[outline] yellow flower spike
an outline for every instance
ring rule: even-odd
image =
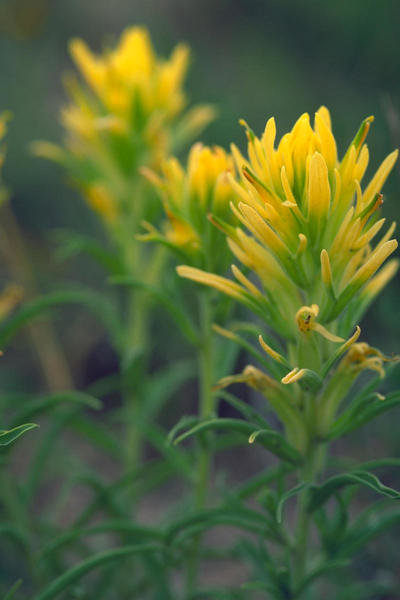
[[[308,215],[311,229],[314,239],[317,235],[321,235],[321,230],[324,226],[329,210],[331,193],[329,183],[327,166],[324,158],[320,153],[316,152],[311,158],[310,163],[309,178],[308,201]]]
[[[105,222],[111,224],[117,219],[118,211],[116,200],[109,192],[106,187],[100,184],[98,184],[87,187],[84,191],[89,206],[103,218]]]
[[[332,271],[331,265],[328,252],[324,248],[320,255],[322,280],[324,284],[328,290],[331,297],[335,302],[336,296],[333,282]]]
[[[311,332],[314,326],[315,320],[318,315],[319,311],[319,306],[314,304],[311,306],[304,306],[299,309],[296,314],[296,321],[300,332],[305,333]]]
[[[350,369],[357,373],[366,370],[374,370],[383,378],[385,374],[383,366],[384,362],[387,362],[391,360],[398,360],[396,356],[394,359],[389,359],[383,355],[380,351],[370,346],[364,342],[353,344],[341,362],[339,368],[345,370]]]
[[[297,247],[296,257],[298,257],[305,252],[306,248],[307,248],[308,240],[306,236],[304,234],[300,233],[299,235],[298,233],[299,242],[298,249]]]
[[[210,106],[194,107],[184,115],[186,100],[183,84],[189,61],[189,51],[186,45],[178,44],[167,59],[159,58],[153,48],[148,31],[142,27],[128,27],[112,47],[107,47],[103,52],[95,53],[90,50],[84,41],[77,39],[71,41],[69,50],[81,77],[69,77],[66,83],[66,89],[70,102],[62,111],[61,118],[66,131],[65,150],[59,153],[49,146],[36,146],[37,152],[61,163],[69,170],[72,180],[81,188],[87,188],[88,164],[91,178],[90,185],[104,185],[118,197],[118,218],[121,225],[133,228],[144,218],[155,213],[152,201],[133,209],[132,202],[127,201],[128,194],[136,204],[141,194],[135,192],[142,187],[138,177],[140,168],[144,166],[160,172],[162,163],[173,149],[199,131],[213,117],[214,111]],[[225,192],[221,183],[219,193],[223,196]],[[96,211],[104,217],[108,212]]]
[[[181,265],[176,268],[178,275],[182,277],[214,288],[242,302],[245,297],[244,289],[238,284],[218,275],[215,275],[211,273],[207,273],[199,269],[185,265]]]
[[[322,105],[318,110],[316,113],[318,115],[322,118],[325,123],[330,130],[332,129],[330,113],[328,109],[324,106]]]
[[[288,249],[282,241],[276,234],[263,220],[253,208],[241,202],[240,202],[238,207],[242,217],[241,219],[243,223],[247,225],[257,238],[269,248],[282,260],[289,254]]]
[[[366,189],[364,193],[363,198],[364,205],[368,204],[372,200],[375,195],[380,192],[385,182],[397,159],[398,155],[398,151],[397,149],[387,156],[380,166],[369,184]]]
[[[329,170],[333,170],[335,168],[337,161],[337,151],[335,139],[332,133],[331,129],[323,115],[319,110],[315,115],[315,130],[321,141],[321,150],[322,154],[325,158],[326,163]]]
[[[353,250],[357,250],[367,245],[375,236],[379,232],[386,220],[384,217],[372,225],[369,230],[362,235],[352,244],[351,249]]]
[[[314,304],[310,306],[303,306],[297,311],[296,320],[297,325],[300,332],[307,335],[314,331],[315,331],[330,341],[335,342],[344,342],[343,338],[337,336],[331,333],[319,323],[315,322],[319,313],[319,309],[318,305]]]
[[[258,391],[263,392],[276,389],[278,386],[277,382],[259,369],[251,365],[247,365],[241,374],[224,377],[214,386],[214,390],[224,388],[236,383],[246,383]]]
[[[344,354],[359,338],[361,333],[361,329],[357,324],[354,334],[346,341],[341,345],[326,363],[323,367],[321,373],[321,378],[324,379],[327,375],[329,371],[338,358]]]
[[[365,298],[372,299],[380,293],[380,292],[386,285],[395,275],[399,268],[399,260],[393,259],[387,263],[368,283],[362,291],[361,294],[361,298]]]
[[[233,274],[238,281],[240,283],[255,297],[262,298],[262,294],[258,288],[235,266],[237,265],[232,264],[231,269]]]
[[[282,384],[288,385],[296,382],[303,378],[306,374],[307,373],[307,369],[300,369],[296,367],[280,380]]]
[[[366,283],[369,278],[373,276],[382,264],[398,247],[398,241],[393,239],[386,242],[377,250],[375,250],[367,261],[355,274],[347,286],[352,293],[357,290]]]
[[[354,170],[354,175],[355,179],[361,182],[368,166],[369,160],[369,151],[367,145],[364,145],[361,150],[359,157]]]
[[[279,353],[269,346],[264,340],[262,336],[263,335],[259,335],[259,343],[263,350],[272,358],[277,362],[285,366],[288,366],[288,362],[285,357],[284,357]]]

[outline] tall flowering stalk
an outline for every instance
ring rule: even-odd
[[[229,182],[229,175],[234,173],[234,160],[222,147],[208,147],[198,143],[190,149],[186,169],[175,157],[171,157],[162,164],[160,176],[147,168],[142,171],[160,192],[166,218],[160,231],[148,222],[142,223],[147,232],[141,236],[141,240],[161,243],[166,246],[180,259],[184,258],[192,265],[224,272],[228,265],[229,258],[223,234],[212,224],[222,219],[227,223],[236,223],[236,218],[230,210],[230,203],[235,200],[235,195]],[[196,333],[189,338],[197,353],[199,389],[198,418],[202,420],[214,417],[217,409],[215,392],[212,387],[223,359],[223,351],[216,346],[212,326],[221,304],[215,301],[209,293],[201,293],[198,298],[198,305],[193,329]],[[209,440],[203,440],[198,449],[197,468],[193,509],[201,510],[206,506],[210,482],[212,456]],[[198,556],[200,539],[198,538],[189,556],[187,575],[188,592],[194,592],[198,565]],[[181,300],[180,307],[185,306]]]
[[[259,342],[263,356],[253,347],[267,371],[249,365],[242,374],[223,378],[218,387],[237,382],[245,382],[262,393],[282,424],[286,440],[298,457],[299,485],[289,496],[299,494],[295,535],[290,542],[292,589],[300,589],[309,573],[309,535],[311,507],[319,502],[317,483],[324,466],[328,442],[354,427],[353,418],[360,424],[382,411],[382,395],[374,395],[371,385],[350,404],[343,404],[362,372],[371,369],[383,377],[386,358],[380,351],[358,340],[361,333],[358,323],[370,303],[397,271],[398,261],[394,259],[381,266],[397,247],[397,241],[391,238],[396,224],[390,225],[376,243],[376,237],[384,227],[385,219],[378,216],[383,202],[381,190],[397,158],[397,150],[387,156],[365,188],[361,185],[368,163],[369,153],[365,140],[373,118],[365,119],[342,159],[339,160],[328,109],[322,107],[316,112],[313,128],[308,114],[303,115],[275,147],[276,128],[273,117],[267,122],[263,135],[259,139],[244,122],[248,143],[248,159],[232,146],[237,175],[228,175],[235,197],[230,207],[240,225],[234,226],[218,218],[218,227],[225,232],[230,249],[243,267],[231,266],[235,280],[188,265],[178,267],[179,275],[221,291],[244,305],[260,319]],[[279,454],[274,432],[266,424],[265,429],[252,433],[249,442],[264,436],[275,441],[269,448]],[[234,332],[218,327],[221,334],[243,345],[244,341]]]
[[[168,59],[159,58],[154,51],[147,29],[140,27],[132,27],[125,30],[114,48],[106,48],[101,55],[93,54],[84,41],[75,38],[70,44],[70,52],[81,77],[70,75],[65,81],[70,101],[62,110],[61,118],[66,134],[63,148],[44,142],[35,142],[34,151],[38,154],[57,161],[65,168],[76,187],[81,191],[91,209],[99,216],[116,254],[117,267],[113,267],[111,274],[136,279],[138,286],[128,289],[125,300],[124,329],[121,351],[128,409],[126,417],[130,431],[127,452],[129,462],[136,462],[139,449],[137,415],[141,402],[136,398],[143,386],[140,382],[145,366],[149,343],[149,296],[141,287],[156,283],[164,259],[161,251],[152,252],[136,239],[143,220],[159,221],[160,215],[158,199],[140,172],[144,167],[158,171],[162,162],[171,151],[180,147],[202,129],[215,116],[211,106],[198,106],[186,111],[187,101],[183,86],[189,60],[189,48],[184,44],[178,44]]]

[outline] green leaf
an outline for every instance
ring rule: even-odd
[[[251,496],[267,486],[271,482],[293,471],[294,466],[283,463],[277,466],[266,470],[266,471],[256,475],[238,486],[229,496],[234,499],[243,500]]]
[[[123,285],[145,290],[147,291],[152,298],[160,303],[169,313],[179,327],[182,333],[193,345],[197,345],[198,341],[198,334],[189,316],[181,306],[176,298],[172,298],[170,293],[139,280],[130,277],[123,276],[110,278],[110,283],[119,285]]]
[[[21,328],[25,326],[35,318],[50,309],[69,304],[80,304],[86,307],[98,317],[112,337],[114,345],[119,349],[119,344],[121,332],[118,316],[112,303],[102,295],[94,291],[83,289],[60,291],[41,296],[29,302],[24,303],[21,309],[6,320],[0,324],[0,347],[4,347],[7,343]]]
[[[34,597],[33,600],[51,600],[55,598],[72,584],[79,580],[86,574],[96,568],[113,561],[120,560],[126,557],[137,554],[160,552],[160,547],[153,544],[143,544],[141,545],[134,545],[116,548],[96,554],[71,568],[57,578],[44,588],[44,590]]]
[[[358,406],[356,411],[351,405],[340,417],[333,426],[329,435],[329,439],[335,439],[352,431],[360,427],[384,413],[400,405],[400,392],[394,392],[382,400],[375,393],[364,399],[363,405]]]
[[[182,542],[182,535],[197,535],[198,533],[219,525],[228,525],[236,527],[262,535],[269,535],[270,531],[266,526],[265,519],[265,515],[254,510],[241,507],[237,507],[233,510],[228,507],[201,510],[189,515],[178,519],[167,527],[165,534],[165,544],[168,546],[176,541],[176,539],[179,535],[178,543]]]
[[[118,257],[110,251],[105,250],[103,245],[98,243],[96,239],[71,231],[60,231],[55,233],[61,246],[56,250],[56,258],[63,261],[80,253],[84,252],[90,256],[107,271],[115,275],[121,274],[122,266]]]
[[[292,497],[296,495],[311,485],[306,482],[302,482],[282,495],[278,503],[276,510],[276,519],[278,523],[282,523],[283,509],[284,505],[287,500]]]
[[[22,435],[26,432],[34,428],[38,427],[38,425],[33,423],[28,423],[21,425],[17,426],[9,430],[0,431],[0,446],[7,446],[13,442]]]
[[[70,403],[79,405],[96,410],[101,408],[102,404],[99,400],[83,392],[73,391],[66,392],[58,392],[45,397],[30,401],[16,416],[13,421],[14,424],[23,420],[29,419],[45,413],[66,403],[70,404]]]
[[[330,560],[332,561],[327,561],[311,570],[306,577],[302,580],[297,588],[296,588],[294,597],[299,597],[308,587],[312,583],[317,579],[322,576],[329,572],[336,571],[337,569],[341,569],[345,568],[349,566],[349,560]]]
[[[106,533],[120,533],[141,538],[151,539],[154,541],[162,541],[164,535],[160,530],[135,524],[131,521],[122,519],[117,519],[101,523],[101,524],[86,528],[75,528],[70,530],[54,539],[44,547],[39,556],[42,559],[63,547],[81,538],[96,535],[100,535]],[[140,539],[136,541],[144,541]]]
[[[262,428],[268,428],[269,426],[268,422],[264,418],[255,408],[225,390],[218,390],[217,396],[221,398],[227,402],[249,421],[257,424]]]
[[[4,600],[11,600],[14,598],[15,594],[18,590],[20,587],[22,583],[22,579],[18,579],[20,580],[17,580],[6,594],[3,599]]]
[[[179,360],[151,375],[149,383],[145,387],[144,395],[145,399],[139,418],[147,421],[153,419],[165,403],[176,394],[184,383],[196,375],[197,367],[196,362],[190,358],[185,360]]]
[[[374,515],[370,520],[370,522],[361,526],[350,527],[341,545],[339,555],[345,557],[350,557],[354,555],[364,546],[374,538],[382,533],[386,530],[391,529],[400,524],[400,511],[398,511],[393,513],[381,515]]]
[[[331,496],[344,487],[351,485],[362,485],[369,488],[382,495],[396,499],[400,499],[400,492],[386,486],[374,475],[366,471],[354,471],[352,472],[336,475],[330,478],[321,485],[312,487],[310,497],[308,509],[311,512],[323,505]]]
[[[224,430],[235,431],[241,433],[247,437],[253,436],[255,441],[274,454],[287,461],[294,464],[300,464],[302,460],[300,453],[287,442],[280,434],[273,430],[259,430],[254,431],[255,426],[248,422],[240,419],[220,418],[222,419],[211,419],[198,424],[177,438],[174,443],[177,444],[194,435],[197,435],[209,430]]]

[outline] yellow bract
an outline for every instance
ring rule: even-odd
[[[183,113],[187,103],[183,87],[189,59],[189,48],[183,44],[177,45],[167,60],[156,56],[147,30],[142,27],[130,27],[124,31],[114,48],[106,48],[101,54],[94,54],[82,40],[76,39],[70,42],[70,52],[82,78],[69,75],[64,81],[70,102],[61,112],[61,118],[67,135],[63,149],[42,141],[34,144],[34,151],[38,154],[62,163],[91,206],[115,232],[124,227],[137,228],[141,220],[155,214],[150,200],[138,206],[138,198],[143,195],[143,181],[138,173],[143,166],[158,170],[170,153],[198,133],[215,115],[211,106],[199,106]]]
[[[149,35],[146,29],[139,27],[133,27],[127,29],[122,35],[115,49],[107,51],[101,56],[95,56],[82,40],[76,39],[69,44],[72,57],[89,85],[109,111],[124,118],[129,118],[129,114],[133,107],[133,102],[135,94],[139,97],[143,111],[148,114],[160,109],[166,114],[171,117],[181,111],[185,104],[185,97],[181,87],[182,82],[187,70],[189,54],[187,46],[180,44],[174,50],[169,60],[165,61],[159,60],[154,52]]]
[[[168,221],[164,234],[168,242],[178,247],[194,250],[204,250],[205,238],[211,238],[207,233],[211,230],[214,237],[216,232],[207,218],[209,214],[226,219],[232,219],[229,204],[234,197],[234,193],[226,175],[234,171],[233,158],[222,148],[217,146],[209,147],[196,143],[190,150],[186,170],[176,158],[172,157],[163,162],[161,166],[161,176],[148,169],[142,169],[142,173],[161,191],[165,211]]]
[[[377,220],[376,215],[382,204],[381,189],[397,158],[397,150],[387,157],[363,192],[361,182],[368,164],[368,150],[364,142],[373,117],[365,119],[343,158],[339,162],[335,139],[332,133],[329,111],[322,106],[315,115],[313,128],[308,114],[302,114],[290,132],[275,146],[276,129],[274,118],[269,119],[262,136],[258,139],[245,122],[248,142],[248,158],[244,157],[236,147],[232,145],[232,152],[240,179],[229,178],[238,201],[231,207],[243,227],[227,231],[230,247],[238,259],[257,274],[271,309],[271,320],[280,333],[285,333],[276,323],[293,316],[305,301],[311,305],[318,304],[321,308],[319,318],[322,323],[336,319],[397,247],[397,241],[391,238],[393,225],[374,248],[371,243],[384,224],[384,219]],[[396,272],[395,262],[366,289],[370,297]]]

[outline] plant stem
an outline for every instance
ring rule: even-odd
[[[294,589],[298,586],[306,574],[307,561],[308,557],[308,547],[310,527],[310,515],[308,510],[309,488],[307,487],[299,495],[297,507],[297,523],[293,551],[293,571]],[[315,480],[322,467],[324,460],[325,446],[314,441],[310,440],[305,459],[304,465],[300,475],[300,482],[304,482],[311,485]]]
[[[214,361],[212,342],[212,315],[209,292],[205,291],[200,296],[200,314],[201,342],[198,348],[199,378],[199,403],[198,414],[200,418],[204,419],[211,416],[215,410],[215,397],[212,391]],[[202,510],[207,504],[208,489],[210,479],[212,454],[209,445],[209,440],[205,439],[200,441],[197,462],[197,476],[194,503],[196,510]],[[192,551],[188,563],[186,583],[188,597],[194,591],[198,574],[201,535],[197,535],[194,540]]]
[[[127,302],[127,323],[122,354],[122,370],[124,381],[124,398],[127,430],[125,451],[126,455],[126,465],[127,469],[140,465],[142,456],[142,430],[140,422],[140,417],[144,399],[143,395],[147,370],[147,354],[149,343],[149,328],[150,300],[148,292],[142,289],[134,288],[129,291]],[[139,279],[148,284],[153,284],[157,280],[164,261],[165,254],[163,248],[156,248],[150,257],[146,257],[142,247],[142,243],[132,239],[131,246],[128,250],[126,258],[126,269],[129,274],[137,275]],[[138,275],[138,264],[142,270]]]

